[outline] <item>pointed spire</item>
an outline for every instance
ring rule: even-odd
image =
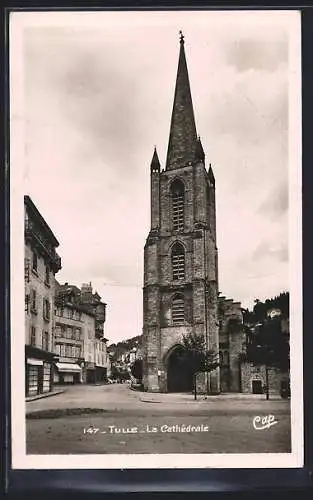
[[[193,107],[187,66],[184,47],[184,36],[180,31],[180,49],[174,100],[171,122],[166,167],[168,169],[176,168],[182,166],[195,159],[195,150],[197,138]]]
[[[199,135],[196,144],[195,154],[196,160],[200,160],[200,161],[204,162],[205,158],[205,154],[203,149],[200,137]]]
[[[154,151],[150,167],[151,172],[160,172],[160,163],[157,152],[156,147],[155,145],[154,150]]]

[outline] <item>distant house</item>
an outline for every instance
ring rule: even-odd
[[[287,369],[283,369],[273,366],[258,365],[245,359],[245,352],[244,354],[240,369],[241,371],[241,392],[246,393],[261,394],[265,392],[266,386],[268,382],[269,394],[278,395],[289,391],[290,375]],[[265,322],[271,322],[273,319],[275,324],[280,325],[280,333],[289,342],[289,318],[282,314],[281,308],[273,307],[267,310]],[[248,332],[246,335],[246,344],[253,343],[253,337],[264,324],[258,322],[254,324],[248,323]]]
[[[100,383],[105,381],[110,370],[110,362],[107,350],[107,339],[103,336],[106,305],[97,293],[93,293],[91,284],[83,285],[80,289],[74,285],[66,283],[58,286],[55,305],[56,309],[56,327],[55,331],[56,353],[60,356],[56,368],[55,380],[59,383]]]
[[[270,319],[274,319],[273,318],[281,316],[282,313],[280,309],[278,308],[272,308],[267,311],[267,317],[269,317]]]
[[[77,300],[77,287],[71,287],[65,288],[59,285],[56,295],[55,304],[55,352],[58,356],[58,361],[55,365],[56,368],[54,376],[55,383],[63,384],[68,383],[82,383],[86,382],[86,373],[84,353],[84,340],[88,333],[88,327],[94,336],[94,315],[87,313],[79,304]]]

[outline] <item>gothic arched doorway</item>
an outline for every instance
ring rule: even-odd
[[[178,345],[172,349],[168,357],[167,362],[167,392],[191,392],[193,385],[192,375],[184,357],[184,347],[179,345]]]

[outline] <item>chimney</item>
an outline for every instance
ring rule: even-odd
[[[90,282],[89,284],[83,283],[81,287],[81,301],[84,303],[92,303],[92,286]]]

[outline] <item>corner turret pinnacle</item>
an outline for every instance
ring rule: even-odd
[[[215,179],[213,171],[211,164],[210,162],[209,169],[208,173],[209,179],[212,185],[215,187]]]
[[[200,161],[204,162],[205,158],[205,155],[200,138],[200,136],[199,136],[196,143],[195,156],[196,160],[200,160]]]
[[[160,163],[157,152],[156,147],[154,147],[154,151],[150,167],[151,172],[160,172]]]

